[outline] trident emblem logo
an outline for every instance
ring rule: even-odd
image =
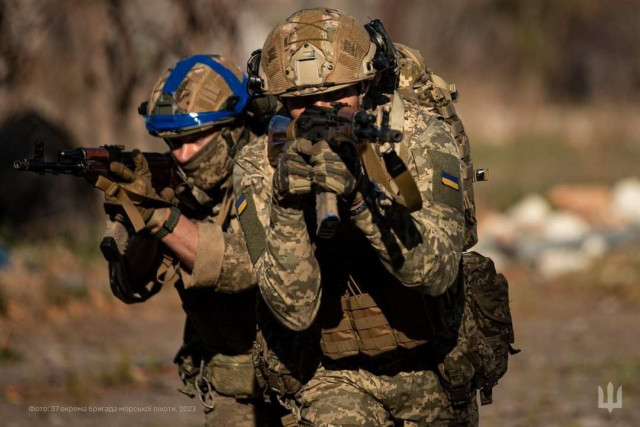
[[[609,381],[607,388],[607,402],[604,401],[604,395],[602,387],[598,386],[598,408],[607,409],[611,413],[615,409],[622,409],[622,386],[618,386],[616,399],[614,402],[613,398],[614,388],[613,384]]]

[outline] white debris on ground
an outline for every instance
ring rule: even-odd
[[[513,261],[533,266],[545,277],[551,277],[588,268],[594,261],[613,249],[627,244],[640,242],[640,178],[630,178],[619,181],[612,188],[602,185],[559,185],[551,189],[543,196],[539,194],[529,194],[504,213],[494,212],[479,216],[479,242],[473,249],[493,258],[498,268],[503,268]]]
[[[613,190],[613,199],[612,206],[619,216],[632,222],[640,223],[640,179],[636,178],[630,178],[621,181],[616,184]]]

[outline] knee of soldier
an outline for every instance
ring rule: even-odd
[[[387,411],[377,398],[363,389],[361,382],[367,380],[370,374],[366,374],[342,371],[336,371],[326,374],[316,375],[300,392],[299,400],[301,421],[318,426],[343,425],[374,425],[378,426],[389,425],[389,415]]]

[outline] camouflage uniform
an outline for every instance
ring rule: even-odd
[[[180,296],[187,317],[182,347],[175,360],[180,366],[180,375],[188,382],[183,392],[194,397],[197,393],[193,384],[199,374],[200,363],[204,361],[205,371],[209,373],[214,355],[224,355],[229,363],[233,363],[235,355],[250,355],[256,331],[255,302],[257,289],[255,276],[234,209],[222,227],[215,225],[214,221],[220,210],[222,200],[215,200],[209,210],[209,214],[198,220],[199,230],[199,244],[193,273],[186,272],[171,251],[155,239],[144,236],[131,236],[126,246],[133,249],[125,251],[125,260],[132,266],[139,266],[143,263],[152,263],[146,274],[132,280],[152,286],[156,284],[174,285]],[[206,426],[244,426],[267,425],[260,422],[274,417],[269,408],[255,392],[240,399],[214,392],[212,401],[206,401],[216,409],[206,412]],[[224,240],[224,256],[217,279],[212,275],[209,243],[214,242],[216,233],[222,233]],[[240,357],[237,361],[249,367],[247,372],[253,382],[253,373],[249,357]],[[179,205],[183,213],[189,212],[186,207]],[[203,216],[199,213],[187,216],[191,218]],[[111,224],[107,227],[111,229],[116,226]],[[114,273],[114,265],[109,272]]]
[[[120,262],[110,262],[111,287],[133,290],[133,294],[142,296],[126,302],[135,302],[146,299],[163,285],[175,285],[187,316],[184,332],[184,344],[173,361],[179,365],[179,374],[185,385],[181,391],[191,397],[198,396],[207,407],[205,420],[207,426],[233,426],[280,425],[280,409],[264,402],[257,388],[254,371],[250,356],[256,332],[255,302],[257,293],[256,279],[233,203],[231,172],[233,149],[256,137],[242,122],[229,123],[188,162],[180,167],[185,183],[176,189],[174,200],[182,215],[198,225],[198,241],[193,268],[186,270],[172,250],[156,238],[144,233],[128,234],[118,222],[109,221],[107,235],[118,239],[124,255]],[[199,90],[204,98],[199,98],[201,112],[220,90],[220,78],[203,64],[195,62],[175,96],[181,108],[187,109],[190,104],[199,105],[192,99]],[[159,104],[165,83],[175,70],[170,68],[160,79],[152,91],[148,115],[152,117],[154,104]],[[242,79],[242,71],[219,57],[211,57],[217,66],[221,63]],[[217,107],[209,105],[209,109],[216,111]]]
[[[334,154],[318,152],[318,142],[307,155],[305,140],[293,139],[287,128],[288,142],[276,162],[269,164],[273,147],[262,137],[240,150],[234,172],[234,190],[239,198],[245,198],[247,207],[239,215],[244,231],[261,229],[250,224],[258,220],[265,232],[263,241],[254,237],[247,241],[260,287],[261,299],[258,306],[259,328],[254,356],[260,382],[283,401],[302,425],[426,425],[477,424],[477,407],[473,398],[453,408],[436,369],[452,346],[451,336],[445,333],[447,314],[452,308],[449,291],[458,274],[464,238],[463,185],[457,146],[440,117],[423,112],[418,104],[406,101],[397,93],[386,99],[376,99],[371,108],[381,109],[392,106],[391,117],[396,118],[394,128],[401,127],[405,138],[395,149],[408,169],[422,203],[408,203],[409,193],[399,195],[387,170],[374,179],[375,165],[365,159],[366,149],[375,157],[388,148],[375,143],[365,147],[362,157],[367,176],[358,191],[361,202],[351,204],[351,191],[360,167],[344,163]],[[264,92],[276,95],[299,114],[302,109],[343,98],[335,95],[322,98],[327,93],[345,88],[349,102],[355,102],[348,87],[376,78],[376,66],[384,63],[373,40],[357,20],[338,11],[319,8],[297,12],[273,30],[264,45],[256,72],[255,61],[250,60],[250,71]],[[320,239],[315,235],[316,214],[312,187],[332,191],[343,198],[338,208],[342,219],[332,240]],[[316,96],[316,101],[304,101],[304,96]]]
[[[407,165],[419,188],[423,201],[422,210],[410,214],[403,208],[394,204],[383,194],[370,201],[370,207],[343,223],[332,241],[317,240],[308,227],[304,210],[280,206],[271,202],[273,168],[269,165],[266,138],[258,138],[239,151],[234,172],[235,193],[251,197],[254,201],[258,217],[267,230],[265,250],[255,265],[264,304],[259,311],[263,340],[301,382],[310,379],[300,390],[285,397],[298,419],[317,425],[385,425],[400,421],[422,425],[426,423],[477,423],[477,409],[474,401],[464,410],[452,410],[435,370],[440,349],[428,343],[409,350],[397,348],[372,359],[359,354],[334,361],[320,354],[315,357],[307,354],[303,362],[297,360],[293,351],[320,352],[321,329],[336,323],[322,313],[338,302],[352,277],[361,287],[375,287],[377,282],[403,293],[408,309],[424,303],[429,295],[439,295],[449,287],[457,275],[463,239],[462,197],[460,191],[443,185],[434,163],[460,165],[455,143],[437,116],[428,116],[414,104],[405,102],[405,138],[398,150],[409,154]],[[305,350],[299,350],[297,342],[311,342]],[[282,325],[292,330],[297,332],[285,331]]]

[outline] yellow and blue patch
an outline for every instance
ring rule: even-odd
[[[443,185],[447,186],[456,190],[459,190],[459,179],[456,177],[445,172],[441,172],[441,181]]]
[[[238,215],[241,215],[247,206],[247,201],[245,195],[241,195],[236,201],[235,205],[236,211]]]

